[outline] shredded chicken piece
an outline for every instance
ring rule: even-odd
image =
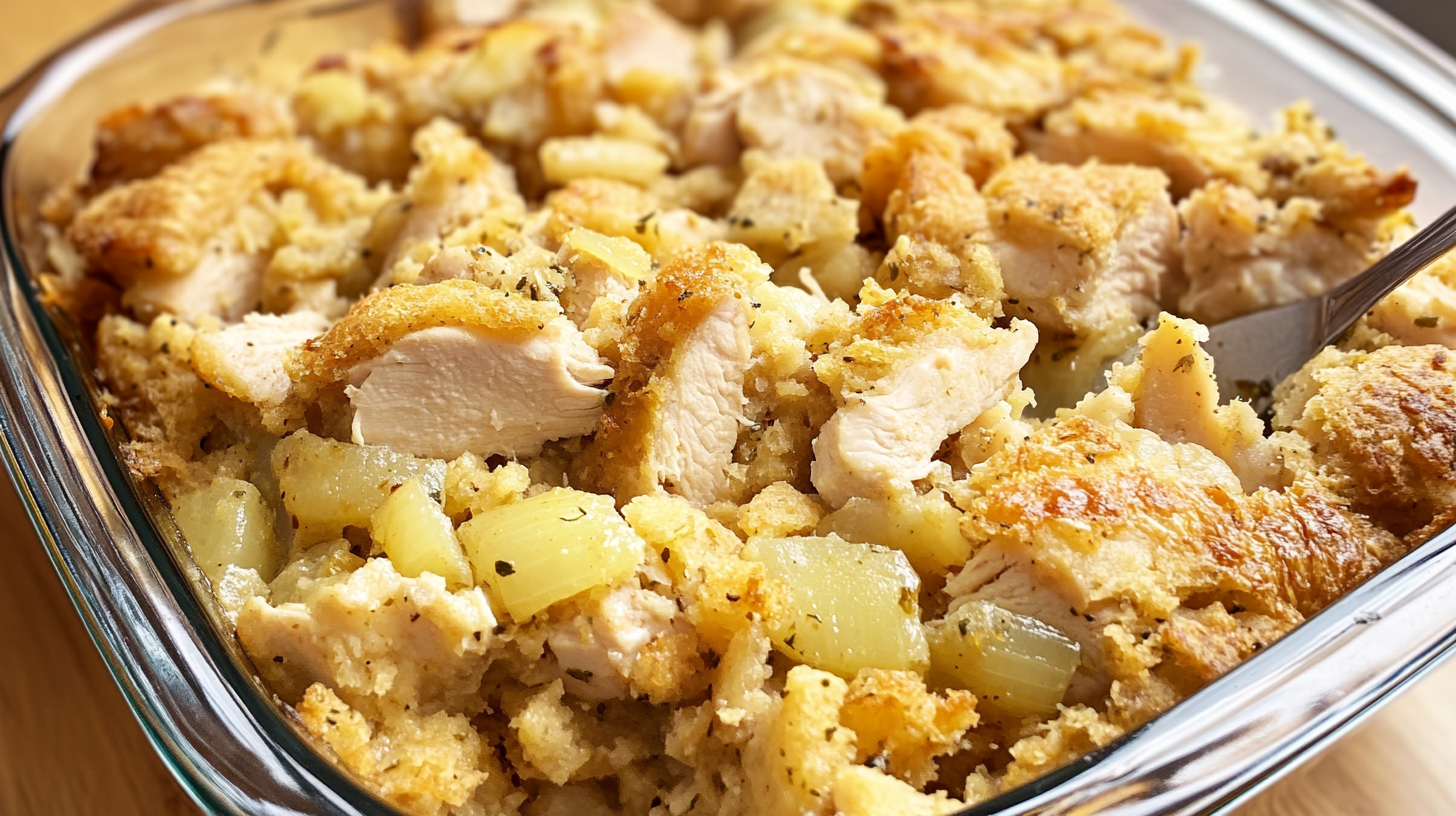
[[[946,438],[1007,396],[1017,386],[1017,373],[1030,357],[1038,336],[1035,327],[1024,321],[1013,321],[1010,329],[996,329],[981,318],[954,303],[906,295],[865,311],[851,332],[852,342],[837,343],[814,365],[817,374],[844,402],[815,438],[812,482],[829,506],[840,507],[852,497],[887,498],[912,488],[911,482],[930,474],[932,458]]]
[[[639,662],[654,644],[674,635],[692,637],[674,603],[667,598],[636,586],[614,588],[602,598],[583,602],[547,630],[546,641],[567,676],[562,680],[569,691],[586,699],[607,699],[626,696],[630,691],[641,692],[632,681]]]
[[[1265,438],[1263,422],[1248,403],[1237,400],[1221,406],[1212,357],[1200,347],[1208,338],[1207,329],[1195,322],[1163,313],[1156,328],[1140,339],[1141,351],[1137,362],[1110,375],[1111,383],[1131,395],[1134,412],[1129,424],[1152,431],[1168,442],[1197,444],[1223,459],[1238,477],[1247,493],[1262,487],[1279,488],[1282,474],[1276,447]]]
[[[1373,307],[1367,318],[1369,326],[1391,337],[1400,345],[1422,345],[1437,344],[1456,349],[1456,254],[1448,253]]]
[[[1136,319],[1150,317],[1177,288],[1179,221],[1167,192],[1167,177],[1157,170],[1090,163],[1077,167],[1048,164],[1027,157],[1012,163],[991,179],[984,189],[992,238],[988,244],[998,259],[1008,298],[1006,313],[1029,320],[1046,332],[1088,336],[1129,313]]]
[[[337,692],[349,705],[371,717],[400,705],[425,713],[447,709],[459,710],[475,693],[488,664],[496,620],[483,591],[476,587],[448,593],[443,578],[426,572],[417,578],[400,577],[387,559],[377,558],[363,563],[357,570],[312,583],[299,597],[272,605],[262,597],[250,600],[238,615],[238,639],[269,686],[287,701],[302,701],[307,687],[320,682]]]
[[[1337,229],[1325,218],[1323,205],[1316,199],[1294,196],[1280,205],[1269,199],[1261,199],[1247,189],[1217,180],[1191,194],[1178,208],[1188,232],[1183,236],[1183,266],[1188,278],[1188,291],[1178,300],[1179,312],[1201,322],[1212,323],[1315,296],[1356,275],[1386,253],[1404,225],[1403,220],[1369,223],[1362,229]]]
[[[458,124],[439,118],[417,132],[411,145],[420,158],[410,172],[410,179],[398,202],[386,212],[394,216],[395,237],[382,265],[377,286],[414,281],[425,263],[444,246],[470,242],[483,231],[478,225],[519,221],[524,215],[524,202],[516,192],[513,178],[480,144],[469,138]],[[458,229],[466,234],[455,236]]]
[[[626,321],[633,332],[623,340],[620,369],[611,387],[611,400],[603,414],[592,445],[584,455],[588,483],[617,497],[619,502],[663,488],[703,508],[724,496],[728,487],[727,473],[743,417],[743,382],[751,352],[748,329],[749,291],[766,279],[766,270],[751,251],[736,245],[712,244],[683,253],[662,268],[650,286],[633,302]]]
[[[249,314],[238,324],[219,331],[202,331],[194,338],[191,348],[191,364],[201,379],[233,397],[266,408],[279,406],[287,399],[291,385],[284,363],[288,351],[324,333],[330,327],[330,321],[314,312],[300,312],[284,316]]]

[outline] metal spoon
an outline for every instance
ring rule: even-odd
[[[1202,348],[1213,356],[1221,401],[1243,398],[1263,416],[1272,406],[1274,388],[1339,337],[1386,295],[1456,246],[1456,208],[1452,209],[1365,271],[1324,294],[1298,302],[1235,318],[1209,327],[1210,339]],[[1117,361],[1127,363],[1136,359],[1142,348],[1136,344]],[[1106,370],[1094,382],[1094,392],[1107,387]]]

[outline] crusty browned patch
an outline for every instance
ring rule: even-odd
[[[307,403],[322,388],[342,380],[355,365],[383,354],[394,342],[407,335],[425,329],[451,326],[484,328],[506,336],[525,336],[541,329],[548,322],[561,316],[555,305],[512,296],[471,280],[451,280],[425,286],[395,286],[376,292],[356,302],[347,315],[321,337],[306,342],[289,352],[284,365],[295,384],[295,399]]]
[[[855,732],[857,762],[862,764],[878,759],[885,771],[919,787],[936,778],[936,757],[956,749],[963,734],[979,722],[976,706],[976,695],[968,691],[949,688],[943,695],[928,691],[923,679],[914,672],[863,669],[850,685],[840,715],[840,722]]]
[[[1389,346],[1368,355],[1351,355],[1345,364],[1314,372],[1320,391],[1306,405],[1294,428],[1310,441],[1316,462],[1353,506],[1400,536],[1422,527],[1441,511],[1456,506],[1456,353],[1440,346]]]
[[[1322,608],[1404,551],[1399,541],[1343,507],[1339,499],[1314,483],[1299,482],[1282,494],[1264,490],[1248,496],[1158,469],[1145,462],[1107,426],[1086,417],[1076,416],[1036,432],[1022,444],[999,453],[971,480],[980,491],[968,507],[962,530],[973,540],[996,540],[1092,588],[1112,586],[1142,608],[1155,609],[1168,592],[1182,599],[1202,592],[1257,598],[1264,612],[1278,617],[1307,616]],[[1147,564],[1156,570],[1156,581],[1140,581],[1118,553],[1130,545],[1144,550]]]
[[[241,94],[199,95],[180,96],[153,106],[134,104],[110,112],[98,124],[95,142],[96,156],[91,168],[90,181],[92,187],[99,190],[121,183],[149,177],[199,148],[223,140],[239,138],[275,138],[287,136],[290,128],[275,106],[259,96]]]
[[[254,193],[283,178],[290,161],[307,155],[307,149],[297,142],[261,140],[232,140],[213,144],[199,150],[155,176],[108,190],[85,205],[70,227],[67,236],[92,267],[103,270],[125,285],[143,274],[181,275],[191,271],[202,256],[207,241],[232,219],[240,206]]]
[[[652,490],[655,483],[645,467],[663,398],[664,380],[674,351],[724,298],[748,299],[742,270],[759,262],[756,256],[742,245],[715,243],[687,249],[663,266],[651,284],[631,303],[626,321],[627,329],[620,346],[620,362],[592,443],[577,459],[577,478],[590,489],[611,493],[622,503]]]

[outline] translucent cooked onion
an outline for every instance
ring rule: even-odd
[[[743,552],[743,558],[763,563],[767,576],[782,580],[789,593],[791,610],[770,633],[777,649],[809,665],[851,679],[863,668],[923,671],[930,661],[917,607],[920,579],[902,553],[882,546],[847,542],[835,536],[750,539]]]
[[[452,523],[437,501],[431,498],[424,488],[420,476],[406,480],[374,513],[371,520],[371,536],[382,548],[400,574],[409,577],[417,577],[425,571],[444,577],[451,590],[473,585],[471,565],[464,555],[456,538]]]
[[[1081,659],[1078,644],[1056,629],[1032,617],[1018,615],[985,601],[969,601],[942,620],[925,625],[933,669],[946,681],[975,692],[984,703],[1016,716],[1045,716],[1055,712]]]
[[[613,585],[632,571],[645,555],[645,543],[618,514],[610,497],[559,487],[541,495],[491,510],[464,523],[457,532],[478,580],[486,582],[516,621],[525,621],[552,604],[598,586]]]

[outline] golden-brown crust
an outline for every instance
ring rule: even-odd
[[[95,158],[90,169],[90,186],[97,191],[117,184],[150,177],[199,148],[220,141],[239,138],[273,139],[290,135],[291,127],[275,102],[258,94],[182,95],[151,107],[135,104],[111,111],[98,123],[95,141]]]
[[[307,153],[297,142],[262,140],[229,140],[204,147],[155,176],[109,190],[87,203],[70,227],[67,236],[92,267],[105,271],[124,284],[144,275],[182,275],[191,271],[205,252],[204,244],[232,219],[239,206],[253,194],[282,178],[288,162]]]
[[[899,295],[881,290],[871,281],[862,295],[867,303],[872,297],[878,305],[862,305],[860,315],[814,363],[814,370],[820,381],[843,399],[855,394],[869,391],[895,373],[900,365],[918,353],[922,343],[934,343],[933,334],[944,329],[969,336],[986,334],[991,323],[961,305],[948,300],[934,300],[917,295]]]
[[[1302,481],[1283,493],[1262,490],[1247,497],[1223,486],[1154,470],[1108,426],[1086,417],[1074,416],[1037,431],[1023,443],[996,454],[971,480],[980,490],[961,525],[971,540],[999,542],[1054,570],[1065,569],[1070,580],[1081,585],[1087,602],[1121,596],[1153,615],[1166,610],[1168,592],[1181,599],[1200,594],[1257,600],[1263,613],[1287,619],[1313,614],[1404,551],[1399,541],[1343,507],[1337,498],[1319,487]],[[1115,549],[1101,542],[1110,540],[1135,542],[1146,551],[1156,587],[1126,572]],[[1034,531],[1051,525],[1080,543],[1047,537]]]
[[[1353,507],[1399,535],[1426,525],[1436,514],[1456,504],[1456,354],[1441,346],[1390,346],[1367,355],[1351,354],[1342,359],[1343,364],[1313,372],[1319,389],[1293,427],[1311,442],[1314,458],[1337,491],[1351,501]]]
[[[631,304],[625,321],[628,329],[620,344],[620,362],[592,442],[577,460],[577,478],[591,489],[614,494],[619,504],[654,490],[656,482],[649,465],[658,415],[663,402],[663,388],[673,354],[712,310],[728,297],[748,302],[746,271],[759,265],[757,257],[742,245],[715,243],[687,249],[664,265],[653,280]]]
[[[295,401],[309,402],[322,388],[343,380],[354,366],[383,354],[394,342],[411,333],[437,327],[479,327],[504,336],[521,337],[538,331],[561,314],[555,305],[511,296],[471,280],[451,280],[425,286],[396,286],[381,290],[358,301],[346,316],[321,337],[306,342],[289,352],[284,365],[295,384]]]
[[[965,732],[979,722],[975,694],[959,689],[947,689],[943,695],[930,692],[921,677],[912,672],[863,669],[849,686],[840,714],[841,723],[855,732],[856,762],[863,764],[875,760],[887,772],[919,788],[937,777],[936,757],[955,750]]]
[[[1080,167],[1043,163],[1031,156],[1013,162],[992,178],[984,188],[989,221],[995,225],[1002,238],[1029,245],[1067,245],[1079,251],[1095,251],[1115,241],[1121,224],[1138,216],[1165,193],[1169,181],[1161,170],[1090,163]]]

